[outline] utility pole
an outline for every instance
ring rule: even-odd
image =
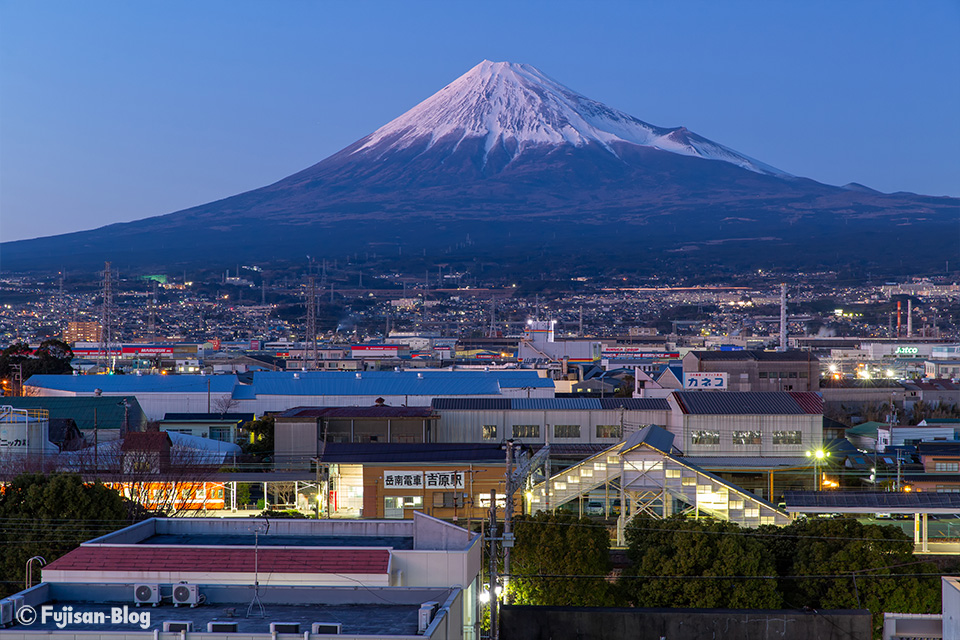
[[[491,640],[499,640],[499,632],[497,616],[498,601],[496,592],[497,588],[497,559],[496,536],[497,527],[496,512],[496,488],[490,489],[490,506],[488,538],[489,542],[489,574],[490,618]]]
[[[504,557],[504,577],[509,580],[510,573],[510,555],[513,544],[512,523],[513,501],[513,496],[516,489],[514,485],[513,471],[514,455],[514,440],[508,439],[505,446],[506,452],[506,490],[504,520],[503,549]],[[505,601],[508,605],[510,601],[510,596],[509,592],[505,590]]]

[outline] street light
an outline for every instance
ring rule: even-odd
[[[805,453],[807,457],[812,459],[814,468],[815,482],[815,491],[821,491],[820,467],[831,454],[821,448],[813,451],[806,451]]]

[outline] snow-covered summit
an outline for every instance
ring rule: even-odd
[[[372,151],[380,155],[391,149],[404,149],[428,140],[427,149],[440,140],[458,140],[457,144],[468,138],[484,138],[485,153],[499,145],[513,150],[513,158],[532,146],[569,144],[578,147],[595,142],[616,155],[616,144],[623,143],[645,146],[683,155],[724,161],[755,172],[784,176],[788,174],[682,128],[668,129],[654,126],[577,93],[548,77],[533,66],[507,62],[493,62],[485,60],[429,98],[368,136],[353,153]]]

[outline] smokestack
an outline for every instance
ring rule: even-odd
[[[907,337],[912,337],[912,300],[908,299],[907,310]]]
[[[899,338],[901,335],[901,328],[902,324],[901,319],[901,301],[897,301],[897,331],[896,336]]]
[[[787,323],[786,300],[786,283],[781,283],[780,302],[780,341],[779,351],[787,351]]]

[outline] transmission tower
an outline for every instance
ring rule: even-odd
[[[307,306],[306,338],[305,363],[309,360],[312,371],[318,369],[318,354],[316,338],[317,334],[316,321],[317,298],[316,279],[314,275],[309,275]]]
[[[149,311],[147,332],[151,342],[156,342],[156,308],[158,303],[157,288],[157,281],[152,281],[152,292],[149,307]]]
[[[115,313],[113,302],[113,276],[111,270],[111,262],[107,261],[103,272],[102,289],[102,298],[100,330],[100,345],[98,357],[98,365],[102,370],[112,369]]]

